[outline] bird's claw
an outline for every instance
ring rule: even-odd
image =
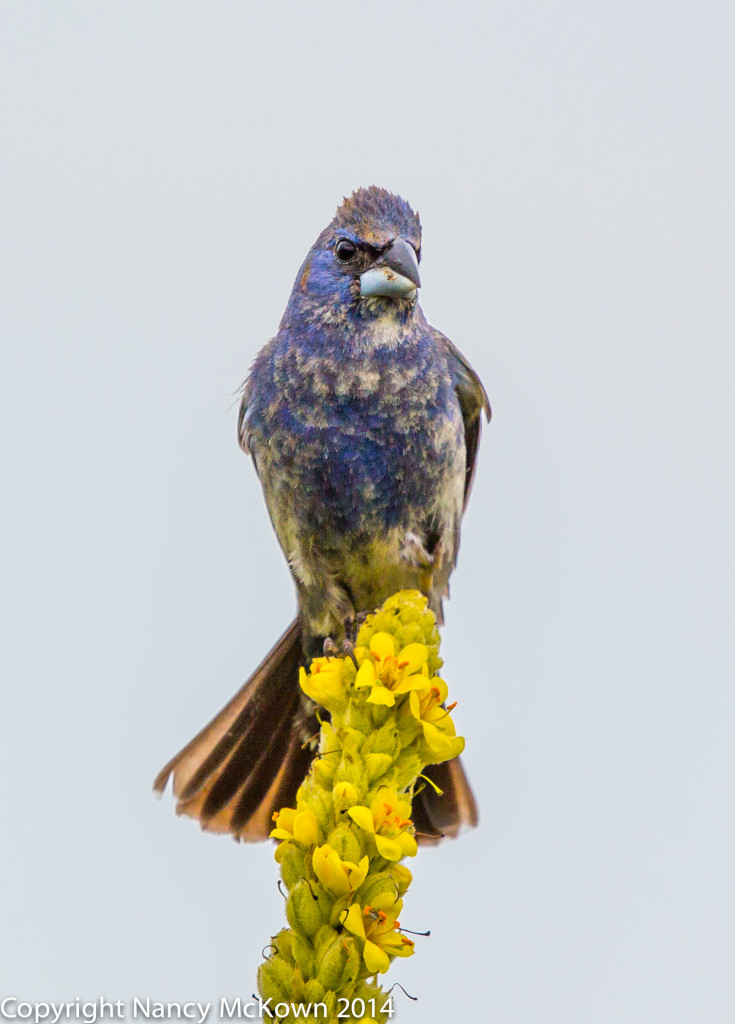
[[[342,649],[345,655],[351,659],[356,669],[360,669],[354,651],[354,644],[349,640],[345,639],[342,645]]]

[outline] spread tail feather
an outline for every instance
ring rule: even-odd
[[[319,731],[316,717],[307,710],[298,683],[298,672],[303,656],[299,619],[293,622],[246,683],[231,700],[161,771],[154,782],[154,791],[161,795],[172,775],[177,813],[197,819],[204,831],[233,834],[238,840],[255,841],[267,839],[272,828],[272,812],[295,805],[297,790],[306,777],[315,752],[309,741]],[[441,795],[427,782],[414,795],[412,813],[419,844],[435,844],[444,837],[455,837],[463,826],[473,827],[477,822],[477,808],[461,763],[457,757],[449,762],[429,766],[424,773],[442,791]]]
[[[218,715],[164,767],[155,780],[153,790],[160,794],[173,774],[173,792],[177,800],[177,813],[198,819],[203,830],[231,834],[240,840],[255,841],[267,838],[272,826],[272,811],[294,804],[297,789],[306,776],[314,752],[304,743],[319,727],[303,708],[298,683],[298,672],[302,657],[300,624],[295,619],[248,681]]]

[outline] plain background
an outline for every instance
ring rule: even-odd
[[[590,2],[213,4],[161,0],[155,3],[3,3],[0,9],[2,438],[0,990],[27,999],[211,999],[252,993],[261,950],[284,920],[271,850],[204,836],[149,792],[156,770],[228,699],[290,619],[295,599],[251,466],[235,445],[236,391],[256,351],[275,330],[302,257],[345,193],[377,182],[405,196],[423,215],[423,309],[478,368],[493,401],[446,620],[444,655],[483,822],[473,834],[418,856],[403,923],[433,933],[389,973],[420,1001],[397,1000],[401,1021],[489,1020],[498,1024],[732,1021],[735,1010],[733,763],[733,240],[735,233],[733,6],[727,3]]]

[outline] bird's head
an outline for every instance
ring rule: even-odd
[[[415,304],[420,281],[419,272],[421,229],[419,217],[403,199],[382,188],[373,186],[359,189],[343,201],[330,225],[322,232],[306,258],[295,283],[292,298],[300,307],[305,300],[311,309],[333,319],[339,315],[362,315],[369,309],[372,317],[384,313],[408,312]]]

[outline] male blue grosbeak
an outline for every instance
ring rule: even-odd
[[[198,818],[203,828],[251,841],[268,837],[273,810],[292,805],[314,755],[313,742],[318,730],[313,704],[299,691],[298,667],[323,651],[326,639],[338,644],[353,637],[356,619],[402,588],[422,589],[441,622],[443,597],[457,557],[461,519],[473,477],[483,409],[489,419],[490,405],[480,380],[452,343],[427,322],[417,300],[422,237],[419,218],[405,201],[382,188],[360,189],[345,201],[310,250],[298,274],[278,332],[258,354],[244,387],[239,419],[239,444],[252,457],[277,537],[290,566],[298,596],[298,616],[232,701],[161,771],[153,787],[160,793],[173,772],[178,812]],[[414,797],[412,816],[420,839],[431,842],[477,822],[475,803],[458,759],[428,770],[444,794],[428,786]]]

